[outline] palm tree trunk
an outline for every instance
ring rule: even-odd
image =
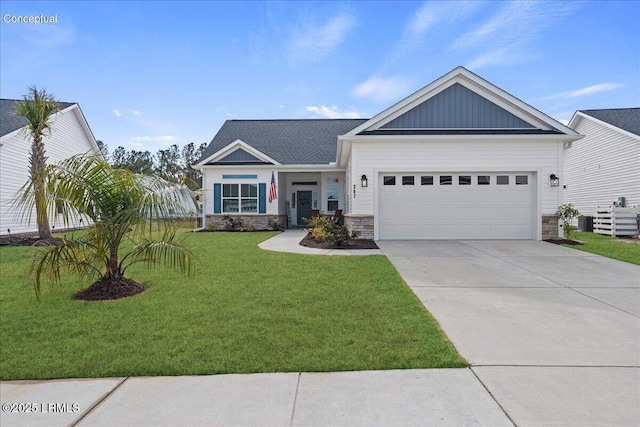
[[[48,239],[52,238],[51,228],[49,223],[45,186],[46,160],[44,144],[41,138],[34,138],[31,148],[30,165],[30,171],[33,187],[36,211],[36,217],[38,228],[39,239]]]
[[[107,275],[113,279],[120,280],[121,276],[118,259],[118,245],[111,243],[110,246],[110,255]]]

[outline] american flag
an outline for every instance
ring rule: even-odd
[[[270,184],[268,199],[269,203],[272,203],[273,200],[277,199],[277,193],[274,172],[272,171],[271,183]]]

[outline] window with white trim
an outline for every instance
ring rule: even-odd
[[[222,209],[223,213],[257,213],[258,209],[258,184],[223,184],[222,199]]]

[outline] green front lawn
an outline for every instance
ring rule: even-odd
[[[574,239],[585,243],[582,245],[562,245],[587,252],[596,254],[634,264],[640,265],[640,244],[630,243],[620,241],[620,239],[609,236],[588,232],[575,232]]]
[[[259,249],[256,245],[275,233],[185,233],[201,260],[195,277],[186,277],[165,268],[147,270],[142,267],[130,270],[129,277],[145,283],[148,291],[133,297],[109,302],[81,302],[73,300],[72,293],[89,285],[73,279],[58,287],[44,287],[40,303],[23,277],[35,248],[0,247],[0,376],[2,380],[18,379],[212,374],[225,373],[324,371],[450,367],[467,366],[431,316],[404,283],[385,256],[313,256],[270,252]]]

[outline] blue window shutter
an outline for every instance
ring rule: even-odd
[[[259,186],[258,197],[258,213],[262,214],[266,213],[266,183],[259,183],[258,186]]]
[[[214,209],[214,214],[220,214],[222,211],[222,199],[221,184],[219,183],[214,183],[213,199]]]

